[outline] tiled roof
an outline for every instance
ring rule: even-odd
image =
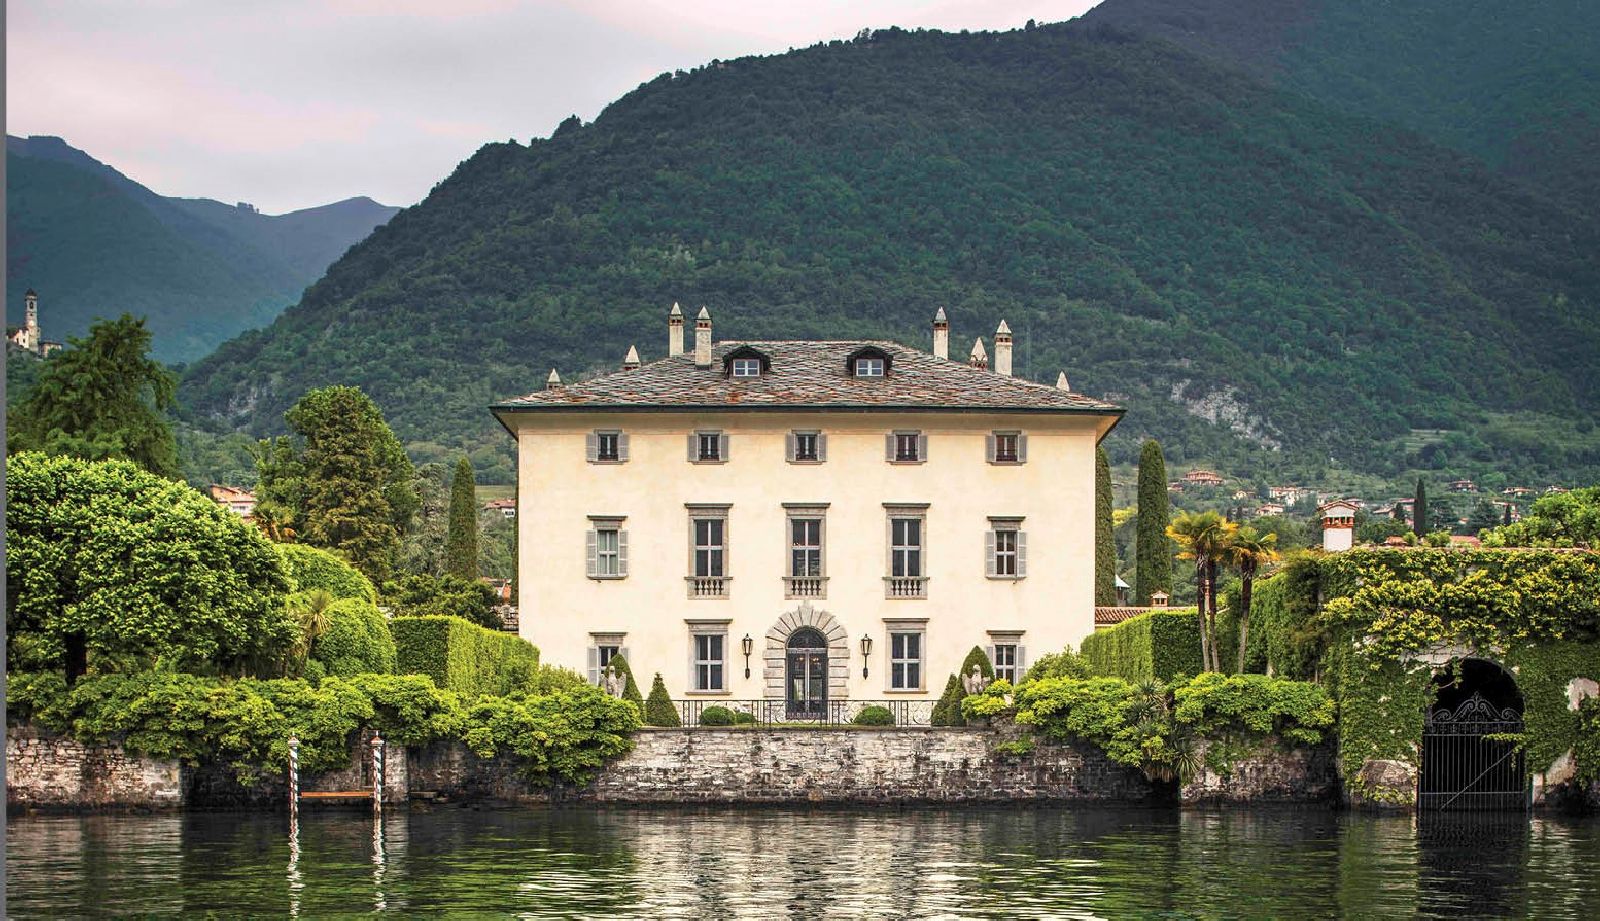
[[[710,368],[696,368],[692,353],[651,362],[633,370],[622,370],[500,402],[491,407],[496,413],[566,409],[730,408],[751,409],[832,408],[935,409],[1122,414],[1120,407],[1076,393],[966,365],[888,341],[788,341],[725,341],[714,346]],[[754,378],[725,377],[723,359],[729,352],[744,347],[756,348],[770,359],[770,371]],[[886,377],[856,378],[848,372],[847,361],[854,352],[873,346],[890,355],[890,369]]]
[[[1166,610],[1147,607],[1095,607],[1095,623],[1097,627],[1119,624],[1134,617],[1149,613],[1153,610]]]

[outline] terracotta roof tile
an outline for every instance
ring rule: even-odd
[[[621,370],[500,402],[490,408],[497,412],[592,408],[810,408],[990,409],[1000,411],[1053,411],[1121,415],[1120,407],[1076,393],[948,360],[889,341],[784,341],[726,341],[715,345],[710,368],[696,368],[692,353],[661,359],[632,370]],[[731,378],[724,374],[723,357],[744,346],[758,350],[770,358],[770,371],[754,378]],[[864,346],[880,348],[891,357],[889,373],[884,377],[856,378],[846,369],[849,357]]]

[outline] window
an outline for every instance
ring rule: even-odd
[[[1023,649],[1017,642],[1011,642],[996,642],[989,650],[997,679],[1003,679],[1014,685],[1026,674],[1023,662]]]
[[[897,431],[886,436],[886,459],[892,463],[920,463],[927,460],[928,438],[920,432],[914,431]]]
[[[856,377],[869,378],[879,378],[887,376],[891,369],[891,354],[884,349],[873,345],[866,345],[851,352],[846,358],[846,373]]]
[[[924,686],[922,681],[924,633],[920,630],[893,630],[889,631],[890,649],[890,690],[921,690]]]
[[[786,510],[786,538],[789,550],[785,577],[785,597],[790,598],[826,598],[826,580],[824,564],[825,516],[827,504],[783,503]]]
[[[855,359],[855,377],[884,377],[886,368],[884,359],[876,357],[863,357]]]
[[[729,436],[719,431],[697,431],[688,436],[688,460],[694,463],[721,463],[727,461],[729,453]]]
[[[689,573],[687,577],[690,598],[726,598],[728,594],[727,558],[728,516],[729,504],[690,504],[689,508]]]
[[[725,551],[725,519],[700,518],[694,521],[695,563],[694,575],[701,577],[724,577]]]
[[[990,531],[986,534],[986,574],[989,578],[1004,579],[1020,579],[1026,577],[1026,534],[1021,529],[1022,518],[990,518]]]
[[[825,436],[817,431],[798,430],[790,433],[787,438],[787,460],[792,463],[821,463],[825,458]]]
[[[587,668],[589,683],[603,687],[604,670],[612,664],[612,659],[620,655],[625,661],[628,657],[628,650],[623,644],[626,634],[620,633],[590,633],[591,643],[587,651]]]
[[[589,578],[600,580],[626,578],[628,570],[628,547],[627,532],[622,528],[625,518],[618,516],[590,516],[591,528],[587,533],[586,546],[586,570]]]
[[[891,575],[895,577],[910,577],[914,578],[923,576],[922,553],[922,541],[923,519],[910,517],[896,517],[891,520]]]
[[[1027,436],[1015,431],[997,431],[987,436],[988,460],[990,464],[1020,464],[1026,462],[1027,446]]]
[[[759,377],[761,373],[761,362],[759,358],[737,358],[732,361],[731,373],[734,378],[748,378]]]
[[[586,454],[589,463],[622,463],[628,461],[628,438],[624,433],[614,430],[597,430],[586,437]]]
[[[728,620],[699,621],[686,621],[690,634],[690,676],[689,689],[691,693],[719,693],[727,691],[726,670]]]

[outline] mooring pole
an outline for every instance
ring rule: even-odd
[[[381,817],[382,807],[382,796],[384,784],[384,740],[375,732],[371,742],[372,752],[373,778],[374,783],[373,792],[373,807],[375,816]]]
[[[288,753],[288,770],[289,804],[291,823],[297,820],[299,787],[298,764],[299,739],[292,734],[287,741]]]

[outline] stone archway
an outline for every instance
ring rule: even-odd
[[[1486,658],[1462,658],[1434,675],[1435,698],[1425,715],[1418,780],[1418,806],[1423,809],[1505,810],[1526,808],[1528,775],[1522,748],[1502,737],[1523,732],[1524,699],[1512,673]]]
[[[766,634],[763,654],[764,670],[764,697],[770,700],[785,700],[785,679],[787,663],[787,645],[791,635],[802,628],[814,628],[827,639],[828,659],[828,700],[848,700],[849,641],[847,632],[830,613],[816,608],[808,601],[802,601],[798,607],[782,615]]]

